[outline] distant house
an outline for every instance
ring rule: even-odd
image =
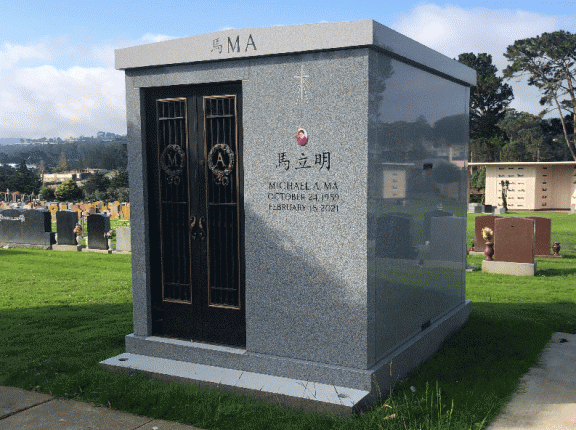
[[[576,160],[566,162],[500,162],[492,163],[474,162],[468,163],[470,168],[486,166],[485,204],[499,207],[503,207],[502,194],[502,182],[508,181],[507,200],[508,209],[516,211],[531,210],[568,210],[572,205],[576,205]]]
[[[82,170],[74,170],[65,172],[46,174],[43,175],[43,180],[45,184],[49,184],[56,185],[61,183],[67,180],[72,179],[80,185],[84,181],[90,176],[97,172],[101,172],[106,173],[106,170],[98,169],[86,169]]]

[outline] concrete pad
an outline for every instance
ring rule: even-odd
[[[540,430],[544,429],[565,430],[576,430],[576,335],[565,333],[554,333],[549,343],[544,349],[538,365],[530,369],[528,373],[523,376],[518,390],[501,414],[487,429],[492,430]]]
[[[182,424],[177,422],[173,422],[161,420],[154,420],[148,423],[141,427],[138,427],[138,430],[203,430],[196,427],[190,425]]]
[[[370,392],[347,387],[343,387],[257,373],[167,359],[151,357],[137,354],[125,353],[100,362],[103,367],[111,369],[137,370],[157,378],[165,380],[190,383],[209,388],[218,388],[238,394],[248,394],[261,400],[283,405],[310,410],[337,413],[349,413],[355,405],[362,402]]]
[[[83,248],[80,247],[79,249],[78,245],[52,245],[52,250],[59,251],[79,251]]]
[[[55,399],[10,416],[0,421],[0,430],[16,429],[21,430],[79,430],[83,429],[116,430],[133,430],[153,420],[149,418],[136,416],[105,408],[95,407],[89,404],[70,400]]]
[[[33,392],[13,387],[0,387],[0,419],[1,419],[40,404],[44,403],[53,399],[53,397],[46,394]]]
[[[514,262],[492,261],[487,261],[485,259],[482,263],[482,272],[510,275],[521,276],[534,276],[536,268],[536,263],[518,263]]]

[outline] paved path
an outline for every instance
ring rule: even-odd
[[[550,342],[543,351],[539,365],[531,368],[527,374],[522,377],[518,391],[501,414],[487,429],[492,430],[576,430],[576,335],[565,333],[554,333]]]
[[[89,404],[77,401],[56,398],[45,394],[33,392],[11,387],[0,387],[0,430],[86,430],[90,429],[109,430],[199,430],[197,427],[139,416],[117,411],[102,407],[96,407]]]

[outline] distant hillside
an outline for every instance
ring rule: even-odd
[[[20,141],[20,138],[0,138],[0,145],[8,145],[21,142]]]
[[[19,164],[24,160],[30,165],[39,165],[42,161],[48,170],[55,168],[64,155],[68,168],[74,169],[89,168],[96,168],[110,170],[115,170],[127,167],[127,157],[126,138],[122,136],[112,141],[100,141],[96,138],[85,138],[81,141],[67,142],[57,142],[41,143],[37,142],[20,144],[20,138],[16,144],[6,144],[0,145],[0,164]]]

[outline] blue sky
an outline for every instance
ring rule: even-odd
[[[39,137],[93,135],[99,130],[126,133],[123,72],[114,70],[114,49],[149,42],[213,32],[225,29],[373,19],[398,31],[452,58],[463,52],[491,53],[497,66],[501,71],[507,64],[501,53],[515,40],[561,29],[576,33],[576,1],[537,2],[501,1],[435,3],[406,1],[389,3],[378,1],[253,1],[244,3],[225,0],[150,2],[130,0],[72,1],[35,1],[3,2],[0,18],[0,137]],[[515,97],[512,107],[534,113],[540,112],[538,92],[521,82],[512,81]]]

